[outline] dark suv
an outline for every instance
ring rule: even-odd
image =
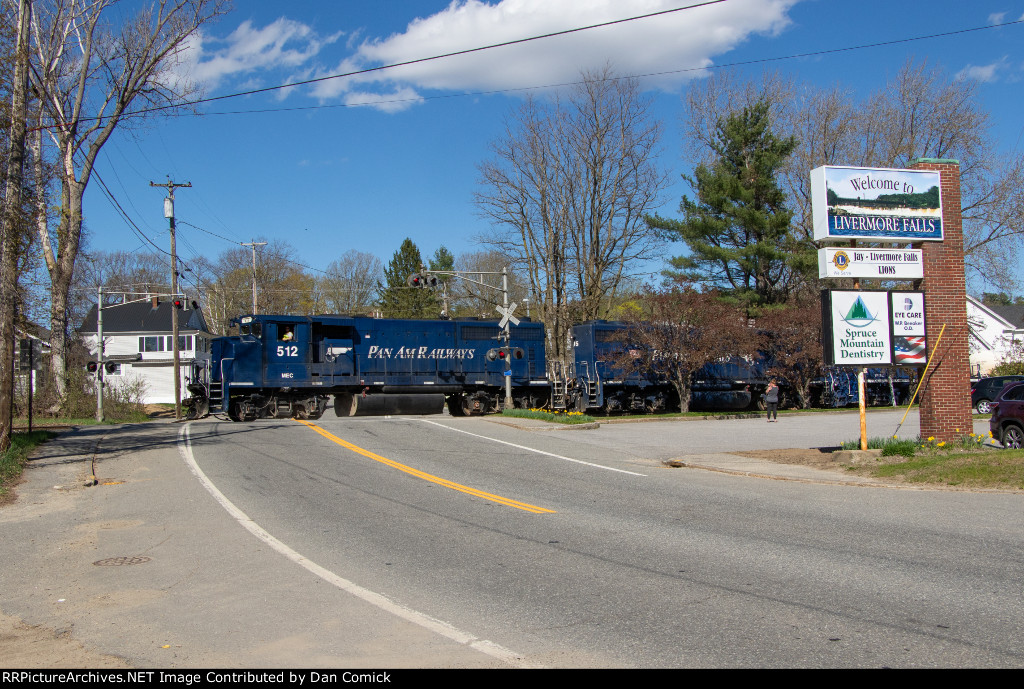
[[[1001,376],[982,378],[971,386],[971,406],[975,408],[980,414],[989,413],[991,401],[995,399],[997,395],[1000,391],[1007,383],[1019,381],[1024,381],[1024,376],[1018,375],[1007,375]]]
[[[1008,385],[999,393],[991,404],[991,410],[990,429],[994,438],[998,438],[1005,448],[1019,449],[1024,447],[1024,382]]]

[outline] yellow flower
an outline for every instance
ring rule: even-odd
[[[946,444],[945,441],[942,441],[937,444],[938,447],[942,447]]]
[[[934,440],[934,436],[927,438],[928,442],[933,442]]]

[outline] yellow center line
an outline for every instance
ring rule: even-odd
[[[537,514],[556,513],[553,510],[510,499],[456,483],[421,471],[361,448],[341,439],[315,424],[302,420],[296,420],[329,440],[356,453],[419,478],[445,487],[507,506]]]

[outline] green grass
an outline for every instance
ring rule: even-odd
[[[900,456],[911,457],[915,455],[920,445],[918,441],[907,439],[899,439],[888,437],[877,437],[868,439],[867,449],[882,449],[882,456]],[[861,449],[860,439],[843,442],[840,447],[844,450],[857,450]]]
[[[10,487],[20,478],[24,464],[32,449],[58,435],[49,431],[34,431],[30,433],[16,432],[12,434],[12,446],[0,454],[0,498],[6,496]]]
[[[531,409],[511,409],[513,410],[503,410],[502,415],[508,417],[537,419],[552,422],[568,424],[582,424],[596,422],[595,418],[588,415],[577,412],[553,412]]]
[[[1024,450],[1002,450],[984,446],[987,436],[968,435],[951,442],[937,442],[933,439],[900,440],[888,437],[869,439],[868,449],[883,449],[882,457],[872,464],[848,468],[848,470],[880,478],[894,478],[913,483],[959,486],[975,488],[1003,488],[1024,489]],[[859,449],[859,441],[848,441],[842,445],[843,449]]]
[[[960,452],[938,453],[919,456],[903,461],[879,464],[869,468],[871,475],[881,478],[897,478],[913,483],[923,483],[976,488],[1003,488],[1024,489],[1024,450],[987,450],[980,452]]]

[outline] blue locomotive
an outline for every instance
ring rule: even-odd
[[[552,408],[579,411],[654,413],[677,409],[679,402],[675,387],[663,376],[651,371],[622,371],[613,365],[625,345],[624,336],[630,326],[626,323],[600,320],[575,325],[572,330],[573,361],[566,367],[552,361]],[[724,410],[764,409],[763,393],[772,377],[769,373],[770,361],[762,357],[752,360],[734,357],[706,364],[692,374],[690,407],[694,409]],[[867,378],[867,404],[872,405],[897,405],[909,400],[916,373],[911,367],[869,368]],[[840,367],[827,367],[822,378],[811,384],[811,395],[821,406],[840,407],[859,403],[856,372]],[[779,380],[784,407],[796,398],[785,380]]]
[[[501,407],[509,377],[513,403],[521,407],[539,407],[549,403],[550,388],[546,374],[543,325],[525,320],[510,328],[509,342],[502,342],[499,322],[475,320],[405,320],[339,316],[250,315],[233,320],[239,334],[212,339],[209,355],[196,359],[188,382],[190,419],[221,412],[236,422],[268,417],[314,419],[321,417],[332,395],[337,416],[440,413],[446,403],[451,415],[483,414]]]
[[[573,362],[568,369],[553,364],[552,379],[552,405],[556,408],[581,411],[652,413],[664,412],[678,408],[679,400],[674,386],[665,376],[652,371],[624,371],[613,364],[624,346],[624,336],[630,326],[622,322],[599,320],[575,325],[572,330]],[[691,406],[695,408],[718,409],[744,409],[758,404],[760,396],[768,381],[762,362],[750,362],[736,358],[710,363],[693,373]]]

